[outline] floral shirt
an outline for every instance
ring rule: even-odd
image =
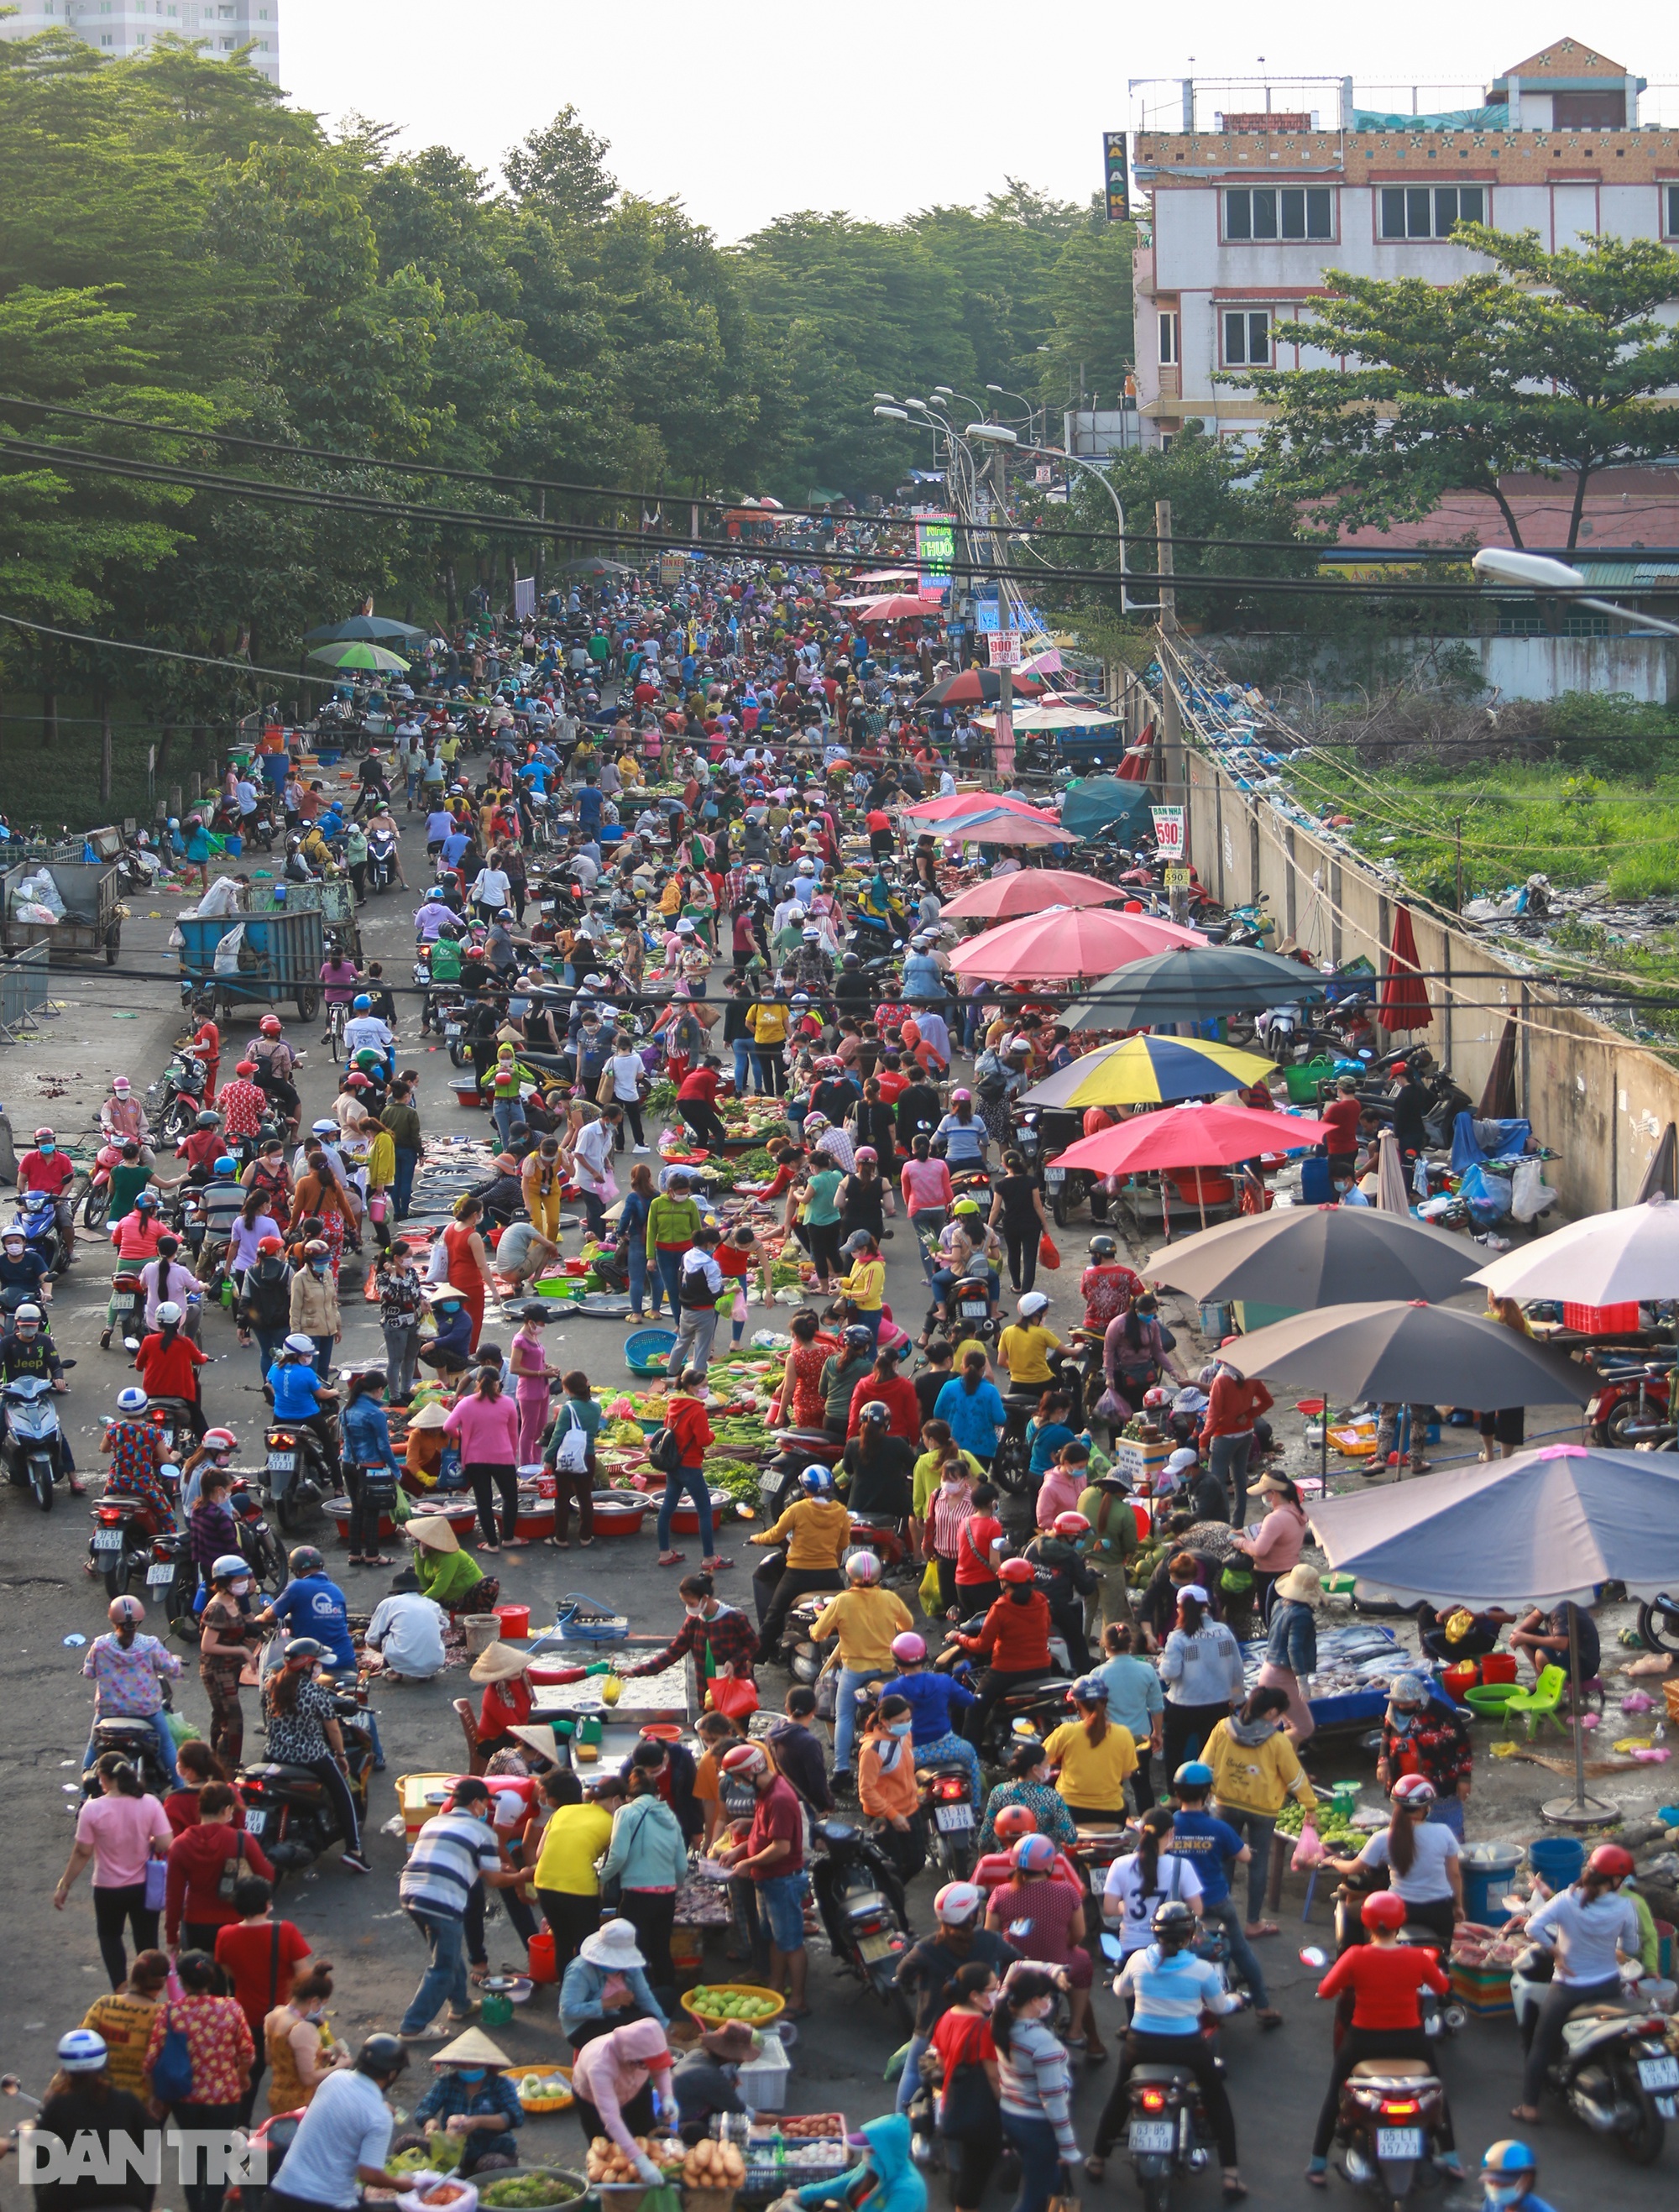
[[[236,2000],[192,1994],[181,1999],[156,2006],[143,2067],[149,2076],[172,2027],[184,2031],[192,2060],[192,2077],[190,2101],[195,2104],[234,2105],[242,2099],[254,2057],[254,2043],[246,2015]]]
[[[225,1134],[231,1139],[257,1136],[268,1106],[265,1095],[257,1085],[246,1079],[238,1077],[221,1088],[216,1103],[222,1115]]]
[[[1077,1840],[1077,1831],[1065,1801],[1048,1784],[1018,1780],[994,1787],[987,1802],[976,1850],[982,1855],[996,1849],[995,1821],[998,1814],[1008,1805],[1024,1806],[1036,1815],[1038,1832],[1049,1837],[1059,1844],[1069,1845]]]
[[[1468,1730],[1452,1710],[1434,1700],[1405,1729],[1396,1728],[1390,1716],[1384,1719],[1380,1756],[1387,1762],[1390,1786],[1403,1775],[1420,1774],[1442,1796],[1456,1796],[1457,1784],[1471,1776],[1473,1759]]]
[[[179,1677],[183,1662],[155,1638],[143,1633],[137,1634],[131,1645],[125,1649],[114,1632],[99,1636],[88,1648],[82,1667],[83,1675],[94,1680],[94,1711],[96,1717],[150,1717],[163,1706],[159,1676]]]
[[[173,1506],[160,1480],[161,1449],[157,1431],[149,1422],[118,1419],[108,1424],[105,1441],[112,1462],[103,1495],[130,1497],[144,1503],[165,1526],[173,1524]]]
[[[815,1430],[823,1428],[826,1419],[826,1398],[819,1384],[828,1354],[819,1345],[796,1343],[788,1357],[786,1372],[792,1382],[784,1418],[794,1427]]]
[[[321,1724],[338,1717],[334,1696],[319,1682],[307,1680],[301,1684],[295,1708],[289,1713],[279,1712],[270,1701],[266,1746],[271,1761],[304,1765],[332,1755]]]

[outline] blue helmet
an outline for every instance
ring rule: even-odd
[[[1492,2145],[1485,2154],[1482,2163],[1482,2174],[1508,2178],[1536,2173],[1537,2160],[1530,2148],[1518,2139],[1504,2139]]]
[[[362,992],[356,997],[353,1002],[353,1011],[357,1013],[371,1012],[373,1004],[370,995]]]
[[[801,1486],[812,1496],[819,1496],[831,1493],[834,1484],[832,1469],[825,1464],[812,1462],[804,1469],[800,1478]]]
[[[1204,1790],[1213,1786],[1214,1778],[1212,1768],[1203,1761],[1195,1760],[1182,1765],[1173,1775],[1174,1788],[1191,1790]]]
[[[216,1159],[212,1171],[218,1176],[233,1176],[238,1172],[237,1161],[232,1156],[223,1155]]]

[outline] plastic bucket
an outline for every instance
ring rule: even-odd
[[[542,1929],[530,1939],[527,1947],[529,1972],[532,1982],[551,1984],[558,1979],[556,1960],[555,1938],[551,1929]]]
[[[518,1640],[528,1638],[530,1628],[530,1609],[529,1605],[509,1603],[496,1606],[493,1610],[500,1624],[501,1640]]]
[[[1441,1679],[1444,1686],[1455,1701],[1461,1702],[1465,1691],[1478,1685],[1479,1669],[1476,1662],[1470,1661],[1456,1663],[1445,1669]]]
[[[1554,1894],[1578,1880],[1586,1858],[1584,1844],[1573,1837],[1536,1838],[1528,1848],[1528,1861],[1534,1874],[1541,1878]]]
[[[1486,1655],[1479,1662],[1481,1680],[1483,1685],[1513,1684],[1518,1680],[1517,1661],[1513,1654],[1495,1652]]]
[[[1463,1886],[1466,1918],[1486,1926],[1500,1926],[1511,1917],[1502,1900],[1520,1863],[1521,1854],[1518,1849],[1488,1845],[1468,1849],[1459,1856]]]

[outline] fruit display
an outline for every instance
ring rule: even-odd
[[[777,2124],[778,2131],[785,2141],[843,2138],[845,2133],[843,2116],[837,2114],[785,2115]]]
[[[745,2179],[745,2164],[739,2149],[733,2143],[721,2143],[704,2139],[690,2149],[682,2165],[681,2179],[684,2187],[720,2190],[741,2187]]]
[[[642,2182],[634,2160],[611,2138],[600,2135],[591,2140],[586,2160],[586,2177],[591,2184],[604,2185],[636,2185]],[[637,2136],[633,2138],[637,2151],[675,2172],[682,2164],[682,2147],[672,2139]]]
[[[523,2108],[528,2112],[543,2113],[568,2109],[574,2099],[568,2075],[557,2069],[539,2068],[506,2069],[507,2077],[513,2082]]]
[[[405,2179],[419,2172],[442,2172],[452,2171],[458,2166],[464,2148],[464,2138],[439,2132],[422,2145],[417,2145],[389,2159],[385,2170],[394,2179]]]
[[[708,2021],[737,2021],[749,2025],[776,2019],[784,2008],[780,1997],[732,1985],[698,1986],[684,1996],[684,2008]]]
[[[575,2185],[559,2173],[535,2173],[512,2176],[490,2182],[480,2193],[480,2203],[502,2212],[503,2208],[545,2208],[575,2202],[581,2194]]]
[[[436,2212],[447,2212],[447,2208],[461,2202],[475,2193],[465,2183],[440,2182],[423,2191],[419,2200],[428,2207],[436,2208]]]

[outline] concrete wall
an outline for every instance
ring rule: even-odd
[[[1267,896],[1281,935],[1339,963],[1362,954],[1383,970],[1397,903],[1408,903],[1435,1022],[1422,1036],[1472,1098],[1479,1098],[1508,1019],[1518,1021],[1518,1098],[1540,1139],[1561,1155],[1546,1169],[1567,1216],[1576,1218],[1630,1203],[1667,1121],[1679,1120],[1679,1070],[1552,998],[1414,897],[1404,896],[1356,858],[1325,846],[1259,794],[1241,792],[1209,758],[1188,754],[1189,855],[1203,880],[1226,905]]]
[[[1679,641],[1628,635],[1598,638],[1488,636],[1466,641],[1477,654],[1486,682],[1512,699],[1547,700],[1567,692],[1629,694],[1638,700],[1664,703],[1679,699]]]

